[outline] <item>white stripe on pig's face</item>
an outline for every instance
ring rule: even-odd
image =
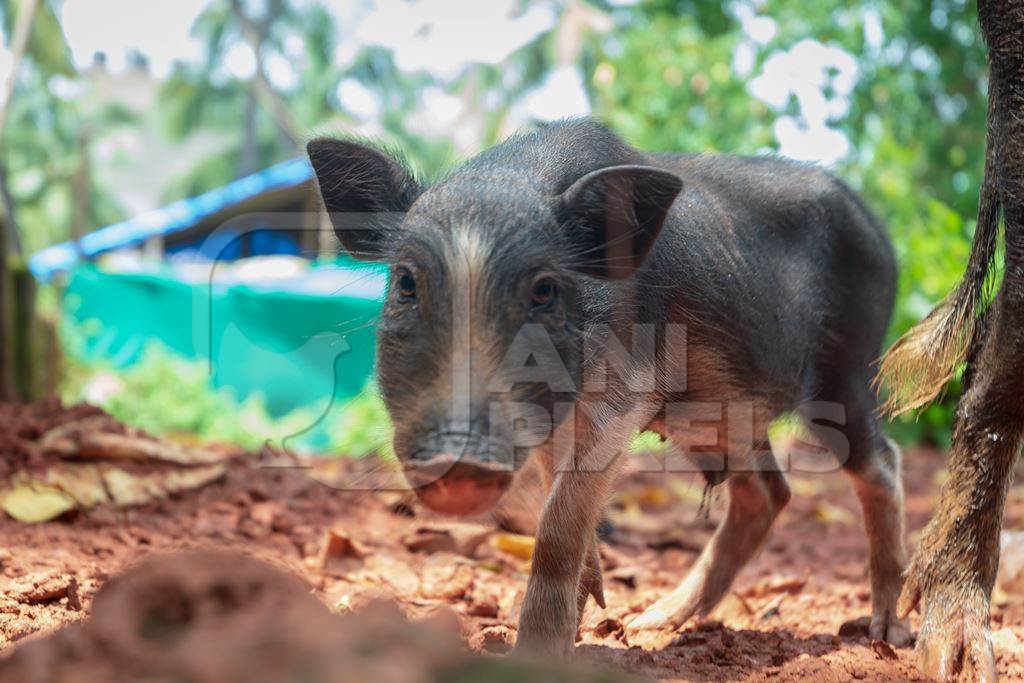
[[[537,381],[535,368],[521,367],[532,354],[529,345],[539,339],[545,361],[555,367],[561,392],[574,388],[564,359],[576,364],[577,356],[561,296],[571,294],[573,286],[550,260],[553,250],[535,242],[511,239],[514,233],[474,220],[443,225],[434,220],[405,235],[405,243],[397,247],[391,284],[378,335],[378,372],[381,388],[395,427],[395,451],[427,504],[447,512],[479,511],[480,506],[493,504],[522,458],[516,459],[516,445],[527,449],[548,437],[555,394],[549,386]],[[542,294],[552,300],[537,302],[538,278]],[[534,375],[517,383],[517,370]],[[423,472],[444,482],[424,481]],[[524,336],[524,326],[539,328]],[[475,500],[474,489],[487,501]]]
[[[481,406],[474,404],[486,399],[486,380],[494,371],[496,345],[492,331],[486,320],[485,298],[487,291],[485,279],[488,253],[492,251],[481,233],[466,225],[460,225],[452,230],[445,251],[445,264],[450,275],[452,315],[451,319],[450,382],[446,388],[443,376],[438,378],[437,398],[451,397],[451,419],[456,429],[464,425],[468,432],[473,416],[480,412]]]

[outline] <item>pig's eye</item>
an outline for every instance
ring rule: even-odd
[[[554,280],[549,277],[544,277],[537,280],[533,285],[531,296],[531,304],[533,308],[540,308],[545,307],[552,303],[556,297],[557,293],[557,286]]]
[[[412,274],[407,270],[402,270],[398,271],[397,287],[400,299],[404,301],[411,301],[416,299],[416,281]]]

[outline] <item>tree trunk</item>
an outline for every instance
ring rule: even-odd
[[[11,302],[10,281],[8,269],[9,256],[7,247],[6,228],[6,221],[0,215],[0,401],[14,400],[13,355],[13,340],[9,300]]]
[[[70,234],[73,241],[77,245],[89,226],[89,222],[91,211],[91,181],[90,174],[89,141],[90,135],[87,127],[83,127],[79,135],[78,146],[79,150],[78,163],[74,173],[72,186],[73,206],[73,214],[71,218]]]
[[[21,252],[20,237],[16,222],[14,205],[7,181],[7,177],[2,158],[0,160],[0,202],[5,210],[0,213],[0,401],[9,401],[18,399],[18,392],[16,386],[16,327],[14,310],[17,297],[15,290],[12,266],[20,257]]]
[[[14,362],[13,375],[15,390],[19,399],[29,401],[40,397],[40,378],[46,358],[45,350],[39,345],[38,323],[35,310],[36,298],[36,283],[34,278],[23,264],[11,270],[11,277],[13,301],[12,312],[14,345],[13,354]]]
[[[259,154],[257,132],[257,100],[251,85],[246,92],[246,97],[244,117],[244,129],[241,153],[236,177],[243,177],[259,171]]]
[[[13,254],[20,255],[22,252],[22,248],[13,196],[11,193],[5,166],[2,159],[0,159],[0,201],[5,209],[6,215],[5,224],[9,249]]]

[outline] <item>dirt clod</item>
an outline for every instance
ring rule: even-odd
[[[470,645],[474,650],[495,653],[504,653],[510,651],[514,643],[515,635],[514,631],[510,627],[500,625],[486,627],[472,637],[470,641]]]
[[[75,611],[80,611],[82,608],[82,604],[78,592],[78,582],[75,577],[71,577],[68,582],[66,593],[68,601],[68,608]]]
[[[10,594],[18,601],[30,605],[37,605],[56,601],[68,596],[69,581],[59,573],[51,572],[43,575],[30,575],[15,583]]]
[[[483,525],[451,522],[446,522],[420,526],[413,533],[403,537],[403,543],[410,551],[427,553],[446,552],[457,553],[467,557],[472,557],[480,545],[493,533],[493,529]]]
[[[599,622],[594,628],[594,635],[600,638],[605,638],[611,635],[621,636],[623,629],[623,624],[618,619],[606,618]]]
[[[898,656],[890,644],[882,640],[876,640],[871,640],[871,649],[875,652],[877,656],[883,659],[893,660],[898,659]]]
[[[347,571],[353,567],[358,566],[366,554],[361,545],[351,538],[345,529],[338,525],[334,525],[324,533],[319,552],[313,565],[322,570],[333,569],[337,571]]]
[[[860,617],[858,618],[844,622],[840,627],[838,631],[839,638],[868,638],[870,622],[870,617]]]

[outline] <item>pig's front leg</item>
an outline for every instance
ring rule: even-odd
[[[603,591],[603,579],[600,561],[599,546],[600,542],[595,529],[581,574],[578,599],[578,621],[581,617],[588,599],[591,595],[597,604],[602,608],[606,607]],[[552,450],[552,444],[549,443],[533,451],[532,455],[537,469],[545,500],[549,497],[553,489],[556,472],[556,467]],[[536,537],[540,521],[538,517],[533,528],[533,533]]]
[[[570,467],[559,466],[540,520],[531,573],[521,613],[516,649],[532,652],[564,654],[572,648],[585,596],[581,591],[591,592],[601,601],[594,589],[594,570],[599,573],[595,529],[617,471],[618,456],[625,447],[632,430],[653,410],[637,408],[617,416],[592,422],[577,412],[576,443]],[[586,565],[587,575],[582,575]]]
[[[566,654],[573,645],[580,615],[580,604],[585,598],[581,593],[581,577],[587,555],[596,552],[594,531],[609,486],[614,476],[614,466],[600,472],[563,472],[558,475],[540,521],[530,577],[521,613],[516,648],[530,652]]]

